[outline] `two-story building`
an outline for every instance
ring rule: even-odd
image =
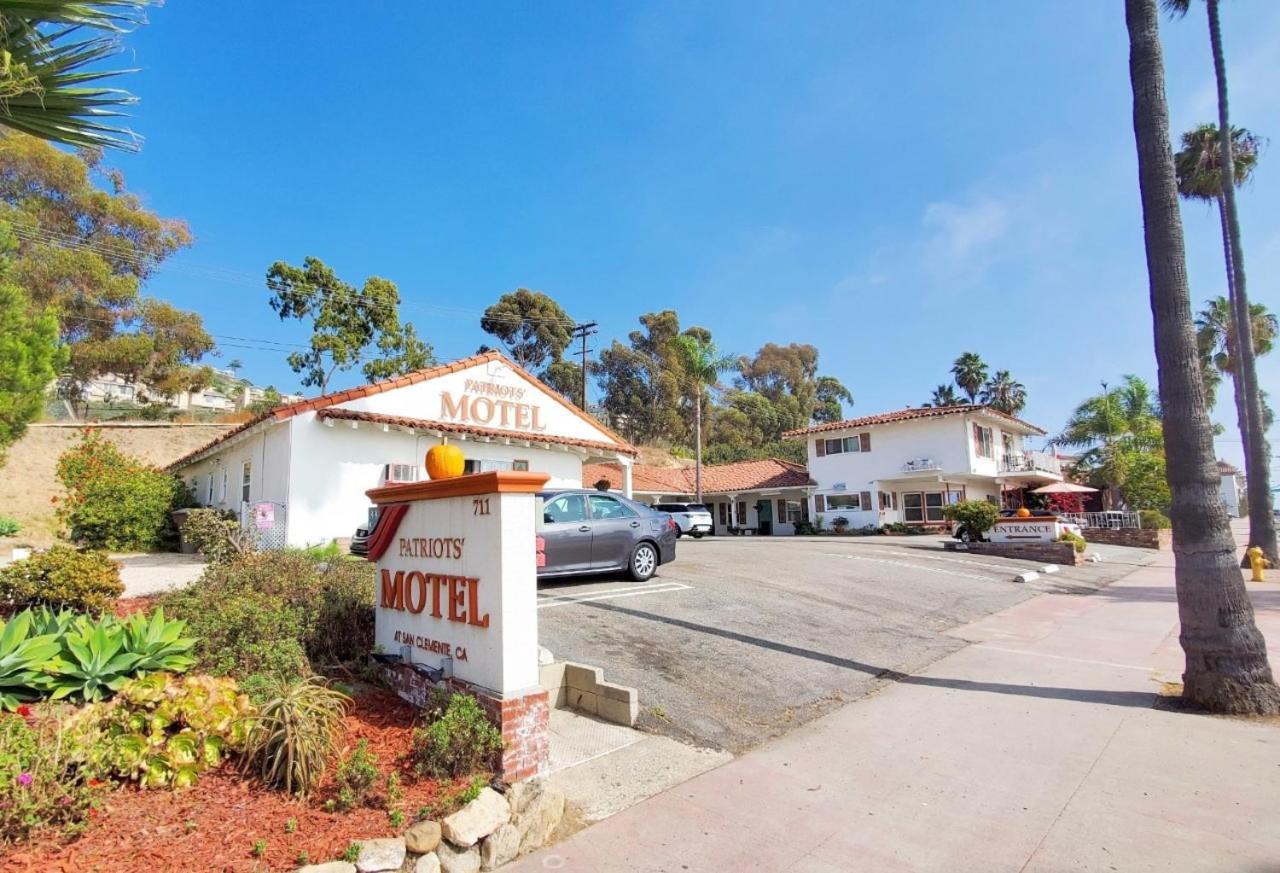
[[[907,409],[788,431],[783,438],[807,440],[808,472],[814,483],[811,513],[823,516],[828,525],[838,516],[847,519],[850,527],[875,526],[898,522],[923,525],[944,523],[943,506],[965,500],[985,499],[1002,506],[1019,505],[1021,491],[1063,479],[1060,462],[1050,454],[1029,450],[1024,440],[1045,435],[1045,431],[1027,422],[983,405]]]

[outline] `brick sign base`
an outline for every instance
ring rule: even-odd
[[[502,731],[503,750],[499,775],[504,781],[514,782],[535,777],[545,772],[549,761],[549,735],[550,704],[548,692],[542,689],[517,697],[504,698],[455,678],[447,678],[434,683],[425,672],[409,664],[382,663],[383,676],[393,690],[403,699],[417,707],[425,706],[434,690],[467,693],[476,698],[493,724]]]

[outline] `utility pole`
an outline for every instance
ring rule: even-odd
[[[583,411],[587,411],[587,393],[588,355],[591,350],[587,345],[588,336],[598,333],[598,324],[594,322],[586,322],[573,326],[572,337],[581,340],[581,347],[579,353],[581,360],[581,379],[580,406]]]

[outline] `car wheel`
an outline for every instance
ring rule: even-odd
[[[956,535],[956,538],[963,543],[969,543],[973,541],[973,537],[969,528],[966,526],[961,528]]]
[[[701,532],[696,532],[691,534],[691,536],[695,539],[699,539],[703,537],[705,535]]]
[[[677,539],[681,538],[684,534],[682,529],[677,525],[676,528],[676,537]]]
[[[635,581],[642,582],[649,580],[654,574],[658,566],[658,552],[652,543],[642,542],[633,551],[629,567],[630,574]]]

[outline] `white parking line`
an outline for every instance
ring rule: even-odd
[[[823,553],[828,556],[908,568],[910,569],[983,581],[996,581],[997,577],[928,566],[908,563],[907,562],[837,553]]]
[[[577,594],[555,595],[539,595],[538,609],[549,608],[580,603],[686,590],[692,589],[693,586],[672,582],[665,582],[648,585],[602,591],[594,590]]]
[[[1005,573],[1018,567],[1011,565],[1000,565],[984,562],[952,557],[950,553],[932,554],[924,552],[918,553],[895,551],[886,551],[885,553],[908,557],[915,557],[942,561],[978,567],[1000,571]]]

